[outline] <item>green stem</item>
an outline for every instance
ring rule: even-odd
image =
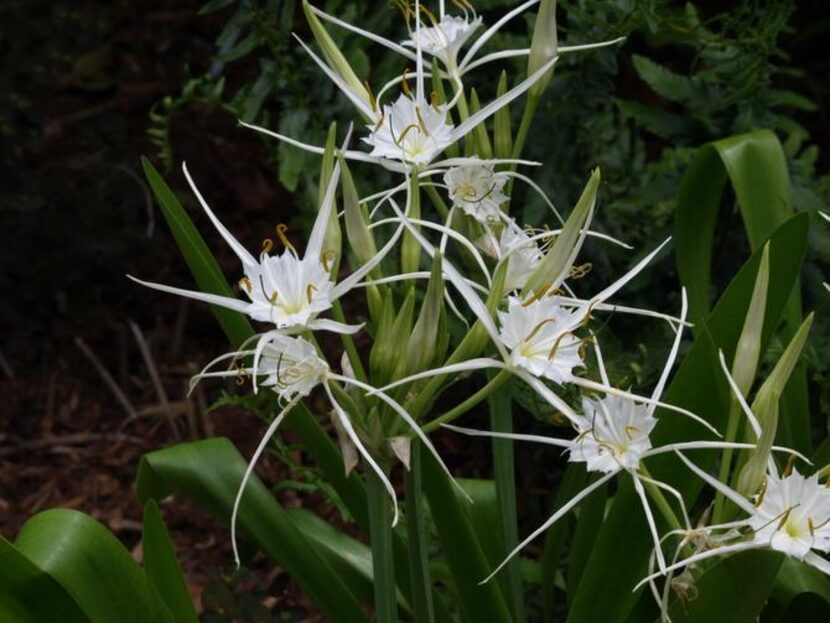
[[[730,402],[730,408],[724,440],[724,442],[729,443],[734,442],[737,437],[740,421],[740,406],[734,398]],[[722,455],[718,473],[718,480],[728,485],[729,483],[729,476],[734,450],[731,448],[724,448]],[[717,491],[715,497],[714,507],[712,519],[713,523],[722,523],[727,509],[726,504],[726,499],[721,492]]]
[[[513,146],[512,159],[516,159],[520,158],[527,140],[538,105],[539,99],[539,95],[529,95],[527,99],[517,135],[516,135]],[[513,185],[513,178],[510,178],[506,188],[506,194],[511,197]],[[511,171],[516,172],[517,166],[515,163],[509,166]]]
[[[444,200],[437,191],[435,187],[427,184],[424,188],[428,197],[429,197],[442,220],[446,220],[449,214],[449,209]]]
[[[421,483],[421,441],[414,439],[411,446],[410,469],[406,471],[404,479],[406,523],[408,550],[407,558],[410,570],[411,602],[413,618],[416,622],[431,623],[435,620],[434,613],[424,525]]]
[[[492,444],[494,463],[494,476],[496,488],[496,501],[498,506],[504,544],[504,556],[518,545],[518,531],[516,499],[514,453],[512,440],[493,438]],[[509,384],[500,391],[491,393],[488,398],[491,427],[492,432],[513,433],[512,403],[512,394]],[[515,621],[525,621],[525,613],[523,589],[521,577],[520,559],[516,556],[506,567],[502,583],[511,607]],[[491,372],[491,382],[495,378]]]
[[[357,379],[367,383],[367,375],[358,351],[351,335],[341,334],[341,338],[350,363]],[[332,315],[337,322],[346,323],[346,319],[340,301],[338,300],[332,304]]]
[[[652,483],[643,481],[643,485],[650,496],[651,496],[672,530],[681,530],[685,528],[678,519],[667,499],[664,495],[662,490]],[[641,463],[638,470],[647,478],[653,479],[644,464]]]
[[[365,477],[368,501],[370,528],[370,542],[372,553],[373,576],[374,580],[375,620],[379,623],[397,623],[397,591],[396,587],[393,548],[393,533],[391,525],[393,518],[392,503],[387,492],[379,478],[372,470],[366,470]]]
[[[450,422],[459,417],[483,401],[510,378],[510,373],[506,370],[502,370],[480,390],[452,409],[422,426],[423,431],[428,434],[438,429],[442,425]]]

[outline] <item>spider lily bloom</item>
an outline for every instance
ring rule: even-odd
[[[239,561],[236,537],[236,521],[244,490],[257,462],[287,414],[316,387],[322,386],[333,408],[336,419],[342,430],[372,470],[376,473],[392,499],[395,508],[393,526],[397,523],[399,515],[395,491],[384,472],[364,445],[349,416],[336,397],[340,384],[353,387],[377,397],[407,424],[433,455],[451,479],[451,475],[429,439],[409,414],[393,399],[384,392],[356,379],[347,372],[341,375],[333,372],[312,343],[303,338],[272,333],[264,340],[260,339],[255,350],[245,349],[255,338],[244,345],[242,350],[219,357],[191,380],[191,387],[204,378],[246,378],[259,379],[258,386],[268,388],[275,392],[283,407],[269,426],[249,463],[236,496],[231,521],[232,542],[237,566]],[[231,359],[230,369],[213,371],[215,364]],[[253,362],[247,367],[241,362],[247,358]]]
[[[476,245],[487,255],[497,260],[504,258],[507,263],[507,270],[503,289],[505,293],[521,289],[539,265],[543,257],[543,252],[527,231],[518,226],[514,220],[510,219],[505,222],[497,241],[492,230],[488,229],[484,235],[476,241]]]
[[[755,497],[753,502],[698,467],[681,453],[677,452],[680,459],[699,477],[725,496],[748,515],[745,519],[702,528],[710,548],[688,557],[644,578],[636,588],[659,577],[710,558],[752,549],[771,549],[805,562],[825,574],[830,575],[830,562],[820,554],[830,553],[830,488],[825,484],[820,483],[818,473],[805,477],[796,470],[782,476],[778,475],[773,463],[760,491]],[[788,451],[784,448],[773,448],[780,451]]]
[[[441,7],[442,12],[439,18],[429,13],[421,4],[421,11],[425,12],[432,25],[428,27],[421,27],[419,31],[410,33],[410,38],[401,43],[402,46],[415,49],[419,48],[424,52],[439,59],[444,66],[451,72],[457,70],[459,53],[464,45],[483,24],[482,18],[476,14],[472,7],[465,7],[465,16],[459,16],[449,15],[443,12],[444,6]]]
[[[582,341],[573,333],[585,324],[588,316],[583,310],[568,310],[562,307],[556,297],[543,297],[537,300],[523,301],[519,298],[510,296],[508,300],[508,310],[498,312],[501,329],[499,337],[504,345],[510,352],[510,361],[512,365],[526,370],[536,377],[543,377],[560,384],[570,381],[574,369],[583,366]]]
[[[444,178],[453,205],[482,224],[493,225],[499,223],[505,217],[500,206],[509,201],[509,197],[503,192],[507,179],[505,175],[495,172],[494,164],[484,161],[480,163],[464,165],[451,168],[445,173]]]
[[[454,16],[447,13],[444,0],[440,2],[438,15],[426,14],[432,26],[421,28],[421,32],[410,30],[410,38],[402,43],[398,43],[382,36],[344,21],[317,8],[309,6],[310,10],[321,19],[355,33],[383,46],[412,61],[417,61],[417,48],[437,58],[443,64],[449,78],[457,84],[464,75],[472,70],[498,60],[530,55],[531,48],[505,50],[477,57],[478,53],[507,23],[538,4],[540,0],[528,0],[508,12],[481,33],[460,61],[460,51],[483,26],[483,19],[476,14],[470,2],[462,0],[454,4],[463,8],[464,16]],[[625,40],[625,36],[594,44],[558,47],[559,54],[564,54],[594,49],[617,44]],[[422,3],[415,3],[406,0],[397,2],[408,21],[418,13],[424,12]]]
[[[426,76],[420,42],[421,22],[420,2],[416,0],[414,7],[416,42],[415,91],[410,92],[406,82],[407,75],[387,84],[369,105],[333,70],[301,41],[301,45],[324,72],[343,92],[371,124],[369,136],[364,139],[374,148],[370,154],[348,150],[343,151],[344,158],[380,164],[391,170],[408,173],[415,164],[422,170],[432,163],[446,147],[457,142],[499,110],[524,94],[552,68],[558,59],[554,57],[513,88],[485,106],[456,126],[449,123],[447,113],[454,106],[428,103],[424,83]],[[307,144],[260,127],[240,122],[244,126],[266,134],[312,153],[323,154],[322,147]],[[404,91],[393,105],[380,105],[381,96],[388,88],[400,82],[404,83]],[[433,166],[451,166],[447,161]],[[459,90],[455,100],[462,94]]]
[[[412,164],[429,164],[436,156],[453,143],[452,125],[448,123],[446,107],[426,102],[423,97],[408,95],[402,93],[393,105],[384,105],[382,115],[376,124],[369,125],[370,135],[361,139],[373,148],[369,155],[374,158],[399,160]]]
[[[240,260],[243,268],[243,276],[238,285],[249,301],[196,291],[187,290],[131,278],[137,282],[154,289],[198,300],[243,313],[255,321],[271,323],[280,331],[305,329],[330,331],[350,334],[360,330],[361,326],[349,325],[316,317],[331,307],[333,302],[350,290],[377,265],[390,250],[402,233],[402,228],[374,258],[337,285],[330,278],[333,251],[324,248],[325,234],[334,204],[334,195],[339,178],[339,164],[335,166],[326,194],[315,221],[304,256],[300,256],[285,235],[285,227],[277,227],[277,236],[285,247],[281,254],[270,255],[275,243],[269,239],[265,241],[258,259],[248,252],[217,218],[195,185],[185,164],[184,174],[199,202],[212,223]]]

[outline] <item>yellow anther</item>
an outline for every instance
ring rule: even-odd
[[[272,305],[276,305],[278,300],[278,291],[274,290],[270,296],[269,295],[268,299],[271,304]]]
[[[524,341],[527,342],[533,339],[533,338],[546,324],[557,321],[555,318],[549,318],[544,320],[537,324],[525,338]]]
[[[430,104],[437,112],[441,112],[439,106],[442,102],[440,96],[435,90],[430,93]]]
[[[566,336],[572,334],[568,333],[562,333],[557,339],[549,352],[548,357],[549,360],[552,360],[555,356],[560,344],[561,340]]]
[[[372,90],[368,80],[364,80],[364,86],[368,94],[372,111],[377,111],[377,101]]]
[[[252,284],[250,280],[246,275],[239,280],[238,284],[241,289],[245,289],[249,294],[252,292]]]
[[[419,126],[422,132],[429,138],[429,133],[427,129],[426,125],[421,115],[420,110],[417,106],[415,110],[416,117],[418,121]]]
[[[808,517],[808,527],[811,537],[815,537],[815,527],[812,521],[812,520],[813,519]]]
[[[588,274],[589,274],[592,268],[592,263],[589,262],[580,266],[572,266],[570,273],[570,277],[575,280],[583,278]]]
[[[792,510],[792,507],[786,510],[783,514],[780,521],[779,522],[777,527],[776,530],[780,530],[787,522],[790,514]]]
[[[760,507],[764,500],[767,489],[768,484],[768,480],[766,476],[764,476],[762,482],[762,487],[755,504],[756,507]]]
[[[795,463],[798,457],[795,454],[791,454],[783,472],[783,476],[785,477],[789,476],[792,472],[794,468]]]
[[[265,239],[262,243],[262,253],[269,254],[273,248],[274,242],[270,239]]]
[[[433,25],[434,26],[438,26],[439,22],[435,15],[424,5],[420,3],[420,9],[422,13],[426,16]]]
[[[637,432],[641,431],[640,430],[637,426],[629,425],[625,427],[625,431],[626,435],[629,439],[629,440],[633,440],[633,438],[632,431]]]
[[[293,246],[286,235],[288,228],[285,224],[279,224],[276,228],[276,233],[281,242],[285,247],[287,249],[296,254],[295,248]]]
[[[411,90],[408,84],[407,75],[407,70],[405,70],[402,76],[401,81],[401,87],[404,94],[411,97]]]
[[[330,272],[332,268],[333,268],[337,258],[337,253],[332,250],[325,250],[321,255],[321,262],[326,272]]]
[[[421,131],[416,124],[411,124],[407,126],[395,140],[396,145],[400,148],[407,134],[412,130]]]
[[[382,112],[379,118],[377,123],[373,129],[373,133],[376,133],[382,126],[385,120],[385,114]]]
[[[543,297],[548,291],[552,285],[551,283],[544,285],[538,290],[527,300],[522,303],[522,307],[528,307]]]
[[[308,303],[311,304],[313,299],[313,293],[317,291],[316,287],[313,283],[308,285],[306,289],[306,292]]]

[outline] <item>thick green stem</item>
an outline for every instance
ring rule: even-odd
[[[502,524],[502,533],[505,551],[505,556],[518,545],[518,533],[513,442],[508,439],[493,438],[492,442],[497,503]],[[509,383],[499,391],[493,391],[488,398],[491,427],[492,432],[511,433],[513,429],[512,406],[512,397]],[[515,557],[506,567],[502,583],[515,621],[525,621],[524,598],[519,557]],[[496,377],[491,373],[491,383]]]
[[[413,620],[417,622],[430,623],[434,622],[434,615],[429,567],[427,557],[427,546],[423,521],[423,510],[421,484],[421,441],[414,439],[411,446],[410,467],[404,477],[406,524],[408,551],[407,558],[410,570],[411,604]]]
[[[741,413],[740,406],[737,401],[733,398],[730,403],[730,408],[724,440],[727,443],[731,443],[736,440],[741,419]],[[731,448],[724,448],[721,459],[718,475],[718,480],[725,484],[729,485],[729,476],[734,450]],[[712,520],[715,524],[723,522],[727,510],[726,499],[718,490],[715,496],[715,500]]]
[[[450,422],[459,417],[486,399],[510,378],[510,373],[506,370],[502,370],[480,390],[452,409],[422,426],[423,431],[427,434],[436,430],[442,425]]]
[[[375,611],[375,620],[379,623],[397,623],[397,591],[396,587],[393,548],[393,530],[391,525],[393,518],[393,508],[391,499],[378,476],[371,470],[366,470],[365,477],[368,501],[374,585]]]
[[[527,100],[518,132],[515,139],[513,147],[512,158],[517,159],[521,156],[532,125],[539,101],[539,95],[530,95]],[[514,164],[510,166],[514,172],[517,166]]]

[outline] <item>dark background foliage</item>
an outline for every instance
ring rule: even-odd
[[[0,532],[11,536],[26,516],[51,505],[76,506],[101,517],[130,544],[138,511],[130,487],[140,453],[172,441],[163,414],[178,418],[182,435],[228,434],[246,450],[257,440],[258,424],[242,410],[208,413],[206,406],[219,394],[212,389],[187,400],[183,390],[189,373],[225,346],[211,316],[202,308],[141,290],[123,278],[126,273],[186,286],[190,279],[142,178],[138,157],[147,153],[181,191],[180,161],[187,160],[204,193],[244,242],[254,246],[280,221],[300,229],[307,225],[316,193],[317,160],[238,128],[238,117],[320,144],[332,119],[343,125],[355,118],[351,110],[289,36],[292,31],[310,40],[298,2],[279,0],[215,0],[204,5],[180,0],[125,1],[9,0],[0,4],[0,325],[5,329],[0,344]],[[708,141],[759,128],[772,128],[786,147],[797,210],[825,209],[830,202],[828,101],[830,90],[826,44],[830,21],[820,0],[795,3],[787,0],[675,3],[658,0],[560,0],[561,44],[575,44],[627,35],[625,45],[564,58],[541,105],[527,155],[547,163],[535,176],[563,211],[570,209],[592,166],[601,165],[604,179],[597,225],[643,250],[671,234],[673,202],[680,180],[695,148]],[[830,233],[816,226],[804,275],[806,308],[820,310],[807,352],[817,434],[824,435],[830,406],[830,312],[822,275],[830,275]],[[614,320],[615,377],[647,381],[661,359],[667,336]],[[269,467],[274,479],[295,484],[281,488],[283,497],[312,492],[303,502],[336,516],[310,470],[297,470],[303,457],[289,446]],[[205,520],[188,532],[184,511],[176,534],[181,543],[206,545],[186,562],[192,571],[227,564],[226,534]],[[629,299],[669,310],[677,307],[677,278],[667,256],[633,286]],[[403,25],[386,3],[327,0],[320,5],[367,28],[403,34]],[[358,73],[375,83],[402,70],[397,62],[333,30]],[[716,253],[717,267],[730,276],[747,249],[738,216],[726,209]],[[608,246],[590,247],[597,281],[622,271],[632,258]],[[527,477],[520,488],[531,493],[523,513],[531,524],[545,504],[546,477]],[[195,208],[192,213],[231,278],[238,268]],[[523,221],[538,224],[543,209],[533,197],[518,194],[513,202]],[[495,45],[522,45],[529,33],[530,17],[516,20]],[[482,0],[474,4],[487,19],[514,4],[505,0]],[[498,76],[495,69],[476,78],[483,98],[493,97]],[[485,472],[488,461],[484,445],[459,457]],[[150,364],[142,355],[127,321],[135,320],[151,350]],[[273,580],[241,580],[246,592],[274,592]],[[226,598],[215,573],[200,576],[216,599]],[[151,383],[151,368],[161,373],[164,393]],[[524,66],[506,64],[511,76],[521,77]],[[528,453],[526,475],[540,459]],[[128,405],[114,397],[113,385],[122,390]],[[107,370],[113,382],[103,381],[98,365]],[[182,191],[181,199],[194,209],[192,197]]]

